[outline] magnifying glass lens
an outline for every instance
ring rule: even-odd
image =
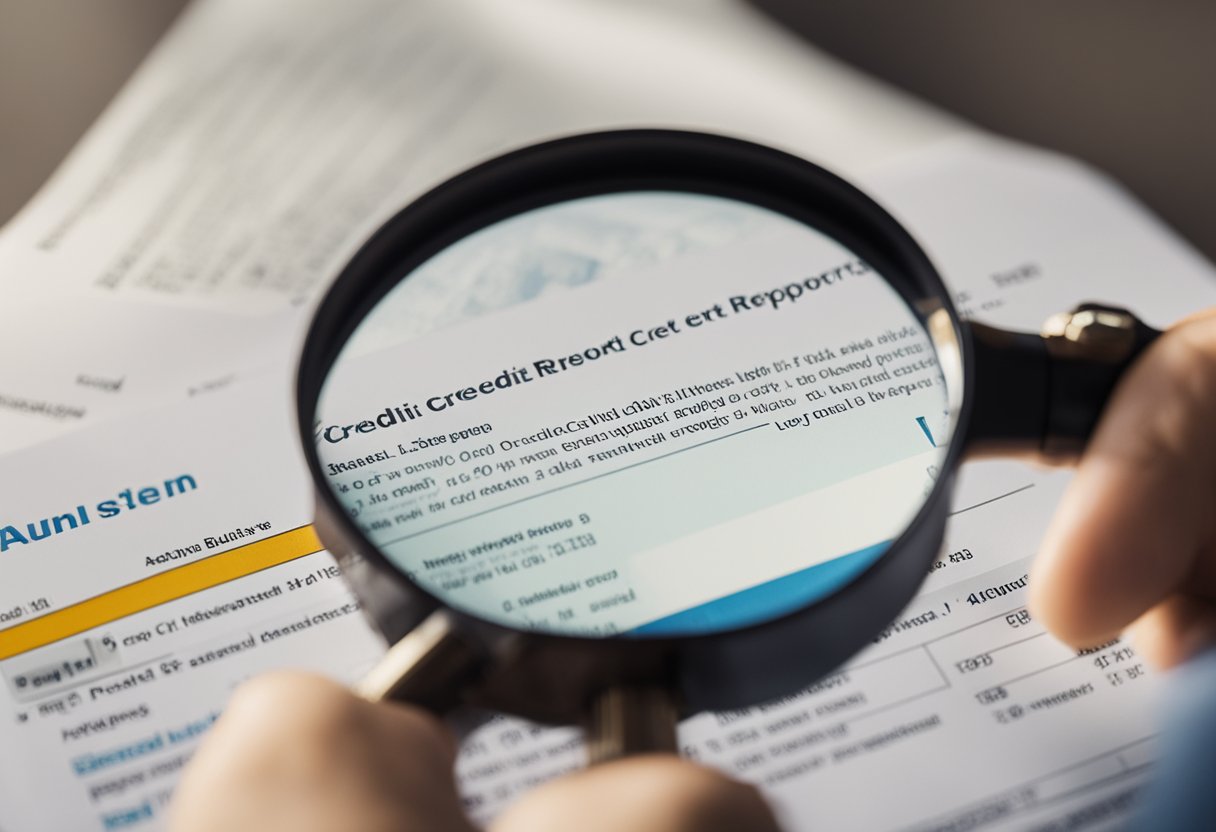
[[[836,239],[780,213],[733,199],[682,192],[636,191],[574,199],[519,214],[463,237],[413,269],[367,312],[332,366],[319,397],[315,440],[330,489],[381,555],[417,585],[451,607],[507,626],[567,635],[652,637],[720,633],[780,617],[839,591],[875,563],[921,509],[951,436],[949,394],[923,320],[888,279]]]

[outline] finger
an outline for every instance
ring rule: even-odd
[[[1153,608],[1130,626],[1128,634],[1137,652],[1159,669],[1170,668],[1192,658],[1216,644],[1216,608],[1211,599],[1185,595],[1176,595]]]
[[[430,829],[468,832],[472,829],[461,810],[451,772],[455,751],[453,740],[433,717],[412,708],[373,705],[357,698],[340,685],[320,677],[296,673],[276,673],[260,677],[240,687],[192,761],[175,794],[172,815],[174,832],[213,830],[290,830],[300,832],[353,828],[366,832]]]
[[[1185,585],[1196,570],[1200,554],[1211,549],[1216,508],[1216,338],[1216,312],[1181,323],[1153,344],[1120,383],[1061,503],[1033,567],[1030,589],[1032,611],[1060,638],[1079,647],[1104,641]]]
[[[756,790],[719,773],[672,756],[652,755],[599,765],[550,782],[526,794],[494,823],[492,832],[566,832],[575,828],[581,832],[729,832],[777,832],[778,827],[771,811]]]

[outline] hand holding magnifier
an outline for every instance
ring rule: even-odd
[[[673,746],[677,713],[746,706],[794,692],[839,665],[873,638],[911,598],[939,549],[955,472],[965,452],[1078,454],[1120,375],[1157,333],[1123,310],[1090,305],[1051,320],[1043,335],[1012,333],[960,320],[934,267],[903,228],[866,195],[811,163],[759,146],[706,134],[631,130],[564,139],[500,157],[439,186],[389,221],[351,261],[320,306],[300,362],[300,426],[318,495],[318,528],[393,649],[363,685],[368,696],[398,698],[439,710],[470,703],[552,723],[590,723],[593,759]]]

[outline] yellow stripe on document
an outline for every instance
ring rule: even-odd
[[[64,608],[0,631],[0,661],[146,610],[319,551],[323,548],[311,525],[292,530],[165,571]]]

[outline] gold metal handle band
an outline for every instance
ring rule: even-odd
[[[1106,361],[1113,364],[1127,359],[1136,347],[1137,319],[1126,310],[1094,304],[1085,304],[1070,312],[1058,313],[1046,319],[1040,331],[1051,354],[1061,358],[1081,358]]]
[[[609,689],[597,697],[593,704],[587,734],[589,763],[593,765],[636,754],[665,752],[674,753],[678,750],[676,731],[678,713],[669,690],[655,686],[618,686]]]
[[[437,610],[391,647],[384,656],[353,688],[356,694],[370,701],[397,700],[434,708],[440,700],[455,696],[458,691],[440,691],[437,686],[453,678],[453,673],[468,665],[470,652],[464,641],[454,635],[450,614],[443,610]]]

